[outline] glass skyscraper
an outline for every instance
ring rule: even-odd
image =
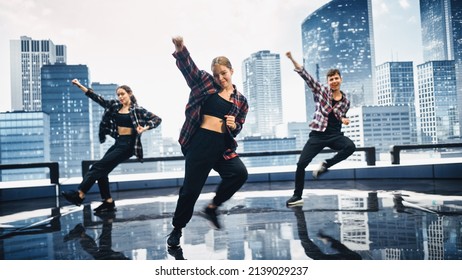
[[[375,102],[374,84],[375,66],[371,0],[332,0],[311,14],[303,21],[302,26],[303,63],[306,70],[323,84],[327,84],[326,73],[331,68],[339,68],[343,79],[342,89],[347,95],[351,102],[352,106],[371,105]],[[311,90],[306,88],[306,104],[307,120],[311,121],[314,111],[314,104]]]
[[[32,112],[16,111],[10,112],[0,113],[0,163],[5,164],[19,164],[41,162],[46,162],[50,161],[50,143],[49,139],[50,135],[50,123],[49,116],[42,112]],[[48,168],[29,168],[26,173],[24,169],[8,170],[1,171],[0,181],[11,181],[24,180],[43,179],[47,178]]]
[[[246,121],[246,129],[243,135],[250,135],[273,136],[275,135],[274,127],[282,123],[282,108],[281,85],[280,60],[280,55],[272,53],[266,49],[252,54],[250,57],[244,60],[242,66],[244,95],[248,98],[249,110]]]
[[[462,1],[458,0],[420,0],[420,13],[422,30],[423,50],[424,61],[429,61],[454,60],[455,64],[457,84],[458,108],[462,108]],[[458,129],[462,129],[462,114],[459,113],[459,123],[461,127]]]
[[[81,177],[81,161],[90,159],[91,155],[89,102],[92,102],[83,92],[71,83],[72,79],[76,78],[84,85],[89,85],[89,68],[85,65],[76,65],[57,64],[53,65],[46,65],[42,67],[41,75],[43,111],[50,115],[50,136],[51,160],[59,162],[60,166],[60,178]]]
[[[42,66],[56,63],[57,62],[66,63],[66,46],[62,45],[56,45],[50,40],[35,40],[26,36],[21,36],[19,40],[10,40],[10,56],[12,109],[14,110],[35,111],[41,111],[41,80],[40,75]]]
[[[417,141],[416,115],[415,108],[415,102],[414,77],[413,62],[409,61],[404,61],[402,62],[386,62],[376,67],[376,85],[378,101],[378,105],[388,106],[407,105],[409,106],[410,116],[409,115],[412,135],[412,143],[416,143]]]
[[[411,137],[410,106],[407,104],[399,104],[401,105],[362,106],[351,108],[348,113],[350,124],[342,126],[342,132],[354,142],[359,147],[370,147],[372,146],[376,148],[376,159],[385,160],[380,157],[380,153],[385,153],[389,157],[389,150],[391,145],[399,145],[412,144]],[[347,160],[365,161],[365,153],[355,153]]]
[[[460,136],[459,125],[459,111],[457,107],[456,78],[455,80],[455,65],[454,61],[443,60],[441,61],[431,61],[417,66],[418,76],[418,94],[417,98],[418,106],[417,114],[418,126],[418,132],[421,133],[421,139],[423,143],[442,143],[454,141],[454,138]]]
[[[112,137],[106,137],[105,143],[100,143],[99,138],[99,126],[104,112],[104,108],[98,104],[90,100],[89,107],[90,105],[91,119],[91,144],[92,150],[91,155],[93,160],[98,160],[103,157],[105,153],[109,148],[115,141]],[[117,98],[116,95],[117,84],[102,84],[97,82],[93,82],[91,86],[93,90],[104,98],[108,100]]]

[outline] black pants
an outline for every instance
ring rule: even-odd
[[[227,160],[223,159],[223,153],[226,149],[225,140],[225,134],[215,132],[200,128],[194,136],[190,145],[185,153],[185,174],[183,186],[180,188],[179,195],[172,223],[175,228],[184,228],[192,217],[195,204],[199,196],[211,170],[213,169],[218,172],[222,180],[217,188],[213,202],[217,207],[228,200],[240,189],[247,179],[248,175],[247,170],[245,166],[239,157]]]
[[[97,180],[101,197],[104,200],[111,198],[108,174],[118,165],[122,162],[130,158],[133,154],[136,135],[122,135],[124,136],[119,136],[114,145],[109,148],[102,159],[92,165],[90,169],[86,174],[80,184],[78,189],[84,193],[87,193]]]
[[[347,158],[352,154],[353,154],[356,148],[355,143],[341,133],[335,134],[330,134],[316,131],[312,131],[309,136],[309,139],[303,149],[298,162],[295,177],[295,188],[294,195],[301,196],[304,188],[305,174],[305,169],[316,155],[318,155],[326,146],[334,150],[339,151],[331,158],[326,160],[327,166],[328,168]]]

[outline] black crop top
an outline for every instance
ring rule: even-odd
[[[328,118],[328,125],[326,129],[326,132],[333,133],[337,133],[341,132],[342,124],[343,123],[339,120],[337,118],[335,115],[333,110],[329,113]],[[334,107],[336,103],[338,103],[339,102],[333,99],[332,100],[332,107]]]
[[[122,127],[126,127],[133,128],[133,124],[129,114],[128,113],[124,114],[120,113],[116,113],[115,119],[116,125]]]
[[[213,94],[207,98],[202,107],[202,114],[204,115],[208,115],[216,117],[221,119],[225,119],[225,117],[224,116],[228,114],[231,109],[232,105],[232,103],[227,101],[216,93],[217,94]]]

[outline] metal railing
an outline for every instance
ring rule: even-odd
[[[59,176],[59,162],[38,162],[40,163],[4,164],[0,164],[0,170],[15,169],[42,168],[48,168],[50,172],[50,183],[59,186],[60,177]],[[462,143],[446,143],[442,144],[428,144],[406,145],[394,145],[390,147],[391,161],[392,164],[400,164],[400,151],[405,150],[434,149],[445,148],[462,148]],[[288,150],[284,151],[253,152],[239,153],[239,157],[261,157],[272,156],[299,155],[302,151],[300,150]],[[376,151],[375,147],[356,147],[355,152],[365,152],[366,161],[368,166],[375,166],[376,162]],[[180,160],[184,160],[184,156],[172,156],[168,157],[153,157],[145,158],[143,162],[177,161]],[[82,177],[86,174],[93,163],[97,162],[97,160],[85,160],[81,162],[82,170]],[[122,163],[134,163],[139,162],[138,160],[133,158],[125,161]],[[332,153],[337,151],[330,149],[325,149],[320,152],[323,153]]]
[[[462,143],[446,143],[442,144],[429,144],[407,145],[393,145],[390,147],[391,163],[394,164],[400,164],[400,152],[403,150],[412,150],[427,149],[448,148],[453,148],[462,147]]]
[[[39,162],[37,163],[33,163],[11,164],[0,164],[0,170],[15,169],[20,169],[39,168],[48,168],[50,171],[50,183],[55,185],[59,185],[59,163],[57,162]]]
[[[259,152],[255,152],[239,153],[240,158],[249,157],[275,156],[293,155],[297,155],[301,154],[302,150],[289,150],[285,151],[279,151]],[[368,166],[374,166],[376,163],[376,151],[375,147],[356,147],[355,152],[365,152],[366,161]],[[143,161],[146,162],[171,161],[184,160],[184,156],[173,156],[169,157],[154,157],[144,158]],[[82,178],[87,173],[91,165],[99,160],[83,160],[82,163]],[[138,160],[133,158],[125,161],[122,163],[134,163],[139,162]],[[325,149],[320,152],[323,153],[332,153],[337,151],[330,149]]]

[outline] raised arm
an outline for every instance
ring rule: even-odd
[[[76,85],[79,89],[81,89],[85,94],[86,95],[101,106],[105,108],[109,107],[110,106],[110,102],[106,100],[101,96],[97,94],[90,88],[88,88],[82,85],[77,79],[73,79],[72,82],[72,84]]]
[[[80,83],[78,80],[79,79],[74,79],[72,80],[72,84],[74,84],[75,85],[85,93],[88,91],[88,88],[87,88],[81,84]]]
[[[175,47],[175,51],[173,55],[176,59],[176,64],[179,69],[182,73],[189,87],[194,91],[196,90],[203,93],[208,91],[213,90],[213,77],[209,74],[203,70],[199,70],[198,68],[192,59],[187,49],[181,36],[172,37],[172,41]]]
[[[297,62],[295,60],[292,56],[291,52],[290,51],[286,53],[286,56],[290,59],[294,66],[296,70],[301,71],[303,68],[304,67]]]
[[[312,91],[315,96],[319,94],[323,94],[326,95],[328,91],[328,89],[318,82],[305,70],[303,66],[296,61],[295,60],[292,56],[291,52],[287,52],[286,55],[291,61],[295,67],[295,71],[300,75],[308,86]]]

